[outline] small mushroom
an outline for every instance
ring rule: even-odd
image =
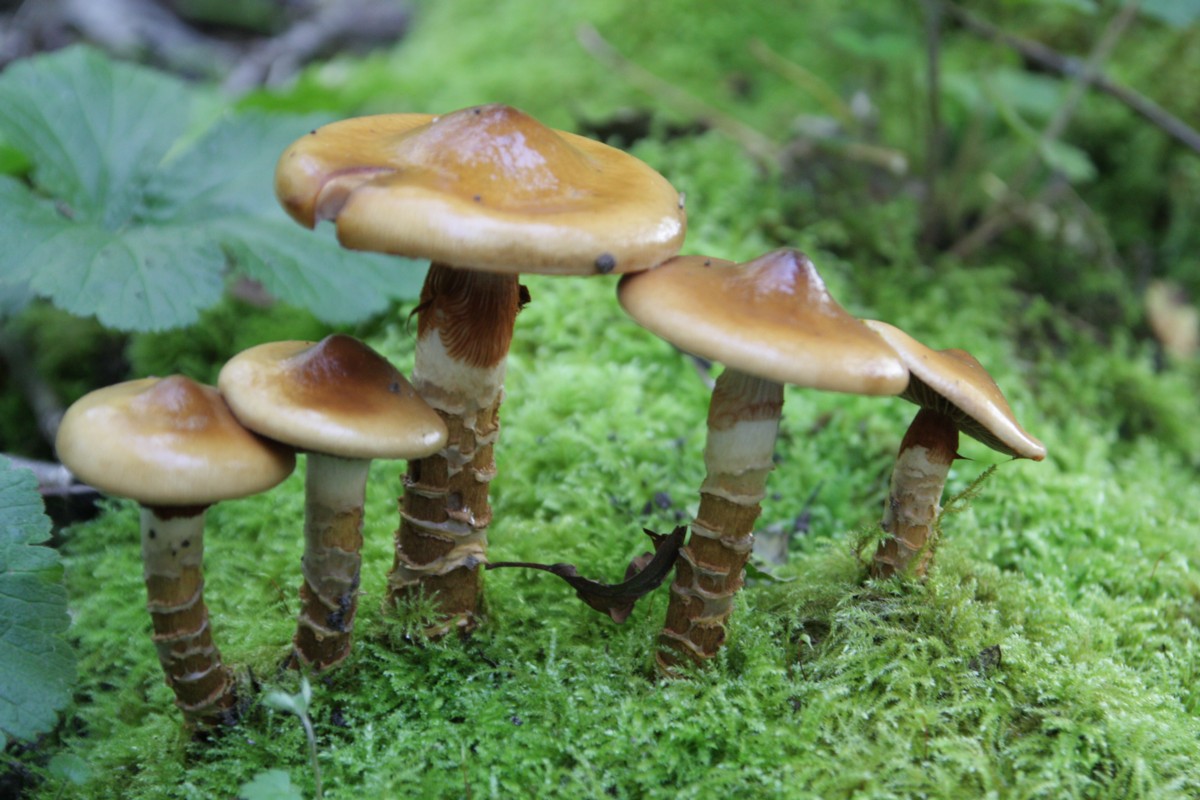
[[[783,384],[865,395],[899,395],[908,381],[907,373],[890,346],[833,300],[809,258],[796,250],[782,248],[743,264],[695,256],[675,257],[656,269],[623,277],[618,290],[621,305],[641,325],[685,351],[726,365],[716,382],[709,411],[705,459],[707,473],[688,545],[681,552],[658,653],[660,668],[669,673],[683,656],[700,663],[716,654],[726,638],[725,626],[753,544],[753,529],[770,471],[783,400]]]
[[[486,560],[486,530],[492,514],[488,500],[506,360],[517,312],[526,298],[518,273],[581,275],[620,273],[649,268],[678,252],[686,230],[680,194],[659,174],[637,159],[602,143],[545,127],[526,114],[505,105],[485,105],[438,116],[402,114],[363,117],[330,124],[295,142],[281,157],[275,174],[278,200],[298,222],[310,227],[323,219],[335,220],[339,242],[350,248],[432,259],[418,308],[418,336],[412,381],[421,395],[445,418],[449,432],[448,446],[438,454],[409,463],[389,592],[392,603],[419,591],[435,596],[444,622],[429,632],[470,631],[476,624],[481,564]]]
[[[130,381],[90,392],[71,406],[62,419],[56,443],[59,459],[83,480],[105,493],[134,499],[141,504],[141,545],[153,637],[165,676],[188,725],[205,728],[237,721],[236,682],[214,643],[203,592],[203,542],[205,510],[215,502],[265,491],[283,480],[295,468],[293,451],[253,434],[238,423],[217,390],[181,375]]]
[[[933,528],[941,511],[940,501],[951,464],[956,457],[960,430],[993,449],[1009,455],[1039,461],[1046,456],[1045,446],[1020,426],[998,386],[978,360],[962,349],[932,350],[895,326],[879,321],[864,322],[893,347],[911,373],[909,386],[900,396],[921,407],[900,444],[881,527],[890,536],[880,544],[873,558],[872,574],[879,578],[903,573],[925,578],[934,549]]]
[[[218,384],[234,414],[245,427],[306,452],[305,548],[302,563],[301,609],[294,641],[292,664],[325,670],[343,661],[350,652],[360,578],[365,487],[372,458],[407,459],[427,456],[445,446],[447,430],[440,417],[421,399],[406,378],[381,355],[352,337],[335,333],[319,342],[287,341],[258,345],[235,356],[221,369]]]

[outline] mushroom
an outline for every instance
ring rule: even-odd
[[[421,399],[406,378],[381,355],[351,336],[334,334],[318,342],[286,341],[257,345],[237,355],[221,369],[218,384],[235,416],[249,429],[306,452],[305,548],[302,563],[301,609],[293,642],[292,664],[325,670],[343,661],[350,653],[360,576],[365,487],[372,458],[406,459],[426,456],[445,446],[447,431],[440,417]]]
[[[213,641],[208,612],[203,596],[203,540],[205,511],[212,503],[265,491],[287,477],[295,467],[292,450],[251,433],[239,424],[216,389],[179,375],[126,382],[93,391],[70,406],[63,418],[55,441],[59,457],[78,477],[105,493],[134,499],[141,504],[141,548],[154,643],[168,683],[188,725],[203,728],[236,722],[238,711],[235,680]]]
[[[339,240],[345,247],[432,259],[420,300],[413,382],[420,394],[444,417],[449,431],[448,446],[432,457],[410,461],[388,593],[393,604],[420,591],[435,597],[442,620],[429,633],[468,632],[476,625],[481,564],[486,558],[486,530],[492,516],[487,491],[495,473],[493,448],[497,440],[505,365],[516,313],[527,296],[517,280],[520,272],[573,275],[620,273],[650,268],[679,251],[686,228],[682,197],[660,174],[632,156],[587,138],[547,128],[520,111],[504,105],[486,105],[439,116],[400,114],[363,117],[330,124],[293,143],[282,155],[275,174],[278,200],[297,221],[310,227],[323,218],[335,221]]]
[[[908,387],[900,396],[921,407],[900,444],[881,527],[889,536],[879,546],[873,558],[872,573],[877,578],[906,573],[923,579],[934,551],[933,528],[941,511],[940,501],[951,463],[957,456],[959,430],[991,448],[1011,456],[1039,461],[1047,454],[1044,445],[1020,426],[1000,389],[978,360],[962,349],[933,350],[891,324],[877,321],[864,321],[896,350],[911,375]]]
[[[657,658],[660,667],[669,674],[684,656],[699,664],[715,655],[725,640],[725,627],[753,542],[753,529],[770,471],[783,400],[783,384],[854,394],[894,395],[903,391],[909,376],[896,355],[882,339],[848,313],[832,297],[807,255],[791,249],[780,249],[743,264],[696,256],[677,257],[652,270],[623,277],[618,290],[621,305],[639,324],[687,352],[724,364],[711,398],[704,458],[708,474],[700,490],[700,504],[687,546],[681,551]]]

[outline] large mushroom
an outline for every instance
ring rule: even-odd
[[[923,579],[934,552],[933,528],[941,511],[940,502],[950,467],[957,455],[959,431],[967,434],[995,450],[1015,457],[1040,461],[1046,456],[1045,446],[1021,427],[997,384],[977,359],[962,349],[933,350],[889,323],[870,320],[865,323],[893,347],[911,374],[909,385],[900,396],[921,407],[901,442],[881,525],[888,536],[878,547],[870,569],[877,578],[906,573]]]
[[[427,456],[446,445],[447,427],[396,368],[367,345],[349,336],[336,333],[317,343],[302,341],[274,342],[253,347],[232,358],[222,369],[217,383],[234,413],[245,427],[306,452],[305,546],[302,564],[301,608],[293,646],[293,664],[325,670],[343,661],[350,651],[360,577],[365,488],[371,459],[408,459]]]
[[[236,681],[214,642],[203,594],[203,542],[205,510],[215,502],[262,492],[283,480],[295,468],[292,450],[253,434],[238,423],[217,390],[181,375],[130,381],[90,392],[71,406],[63,417],[55,442],[60,460],[83,480],[105,493],[134,499],[141,504],[141,547],[153,637],[164,673],[187,723],[203,729],[237,720]]]
[[[784,384],[855,394],[894,395],[904,390],[909,376],[894,352],[881,338],[848,313],[833,298],[808,257],[798,251],[783,248],[742,264],[696,256],[677,257],[652,270],[623,277],[618,288],[621,305],[639,324],[687,352],[724,364],[726,368],[717,380],[710,403],[705,460],[707,476],[700,490],[700,505],[687,546],[681,551],[657,658],[661,668],[669,674],[683,657],[701,663],[716,654],[726,638],[725,626],[753,544],[753,529],[770,470],[782,407]]]
[[[420,394],[444,417],[450,433],[447,446],[434,456],[409,462],[389,594],[392,603],[421,590],[435,597],[442,619],[431,632],[470,631],[476,624],[481,565],[486,557],[486,530],[492,515],[487,492],[495,471],[493,448],[497,440],[506,358],[523,293],[518,273],[590,275],[646,270],[678,252],[686,230],[682,197],[663,177],[639,160],[596,141],[546,127],[520,111],[504,105],[486,105],[444,115],[398,114],[349,119],[323,127],[296,142],[281,155],[276,174],[276,194],[293,218],[310,227],[322,219],[335,220],[339,240],[345,247],[432,259],[420,300],[413,382]]]

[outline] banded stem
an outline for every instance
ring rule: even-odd
[[[882,521],[883,530],[890,535],[877,548],[871,568],[873,577],[884,578],[897,574],[909,574],[918,578],[925,578],[936,545],[934,528],[941,510],[940,501],[951,464],[957,456],[959,430],[953,418],[931,408],[923,408],[916,415],[901,443],[891,480],[890,490]]]
[[[782,385],[728,367],[716,381],[710,404],[705,460],[708,475],[702,486],[699,512],[692,524],[690,542],[681,550],[671,591],[665,626],[660,635],[657,659],[660,668],[669,675],[684,657],[699,664],[715,655],[726,639],[726,622],[732,610],[734,596],[742,584],[744,568],[753,546],[753,526],[761,511],[767,476],[773,467],[773,455],[783,403]]]
[[[236,685],[232,671],[222,663],[219,651],[213,641],[208,611],[203,598],[203,538],[206,507],[143,507],[141,514],[141,543],[144,579],[147,590],[147,608],[153,623],[153,639],[167,684],[175,694],[175,701],[189,726],[201,728],[233,724],[238,719]]]
[[[433,597],[440,619],[428,633],[437,637],[455,629],[463,635],[477,627],[480,610],[481,576],[479,566],[486,562],[487,530],[492,514],[487,492],[495,473],[493,450],[499,435],[499,408],[502,401],[506,359],[516,314],[521,304],[521,289],[516,276],[455,269],[434,263],[427,277],[418,314],[418,337],[412,382],[423,398],[445,421],[449,434],[446,447],[428,458],[410,460],[401,509],[393,570],[389,576],[389,602],[396,603],[420,590]]]
[[[360,580],[364,496],[370,459],[349,459],[313,452],[307,456],[306,477],[305,547],[302,563],[304,579],[300,589],[301,605],[293,646],[293,663],[324,670],[341,663],[350,653]]]

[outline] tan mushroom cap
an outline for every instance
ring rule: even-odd
[[[444,447],[448,430],[439,415],[422,400],[405,376],[374,350],[352,337],[335,333],[316,343],[305,341],[282,341],[255,346],[233,357],[220,371],[218,384],[235,415],[249,429],[304,450],[357,459],[424,457]]]
[[[1009,455],[1040,461],[1047,455],[1045,446],[1021,427],[998,386],[980,362],[967,352],[960,349],[933,350],[898,328],[884,322],[869,320],[864,323],[872,328],[896,350],[913,376],[909,388],[901,396],[918,405],[938,411],[954,419],[960,430],[993,449]]]
[[[84,481],[105,493],[130,498],[151,506],[202,506],[267,490],[290,475],[296,460],[290,449],[249,432],[234,417],[217,389],[179,375],[162,378],[148,378],[125,382],[90,392],[71,406],[63,417],[55,444],[61,461]]]
[[[698,256],[679,256],[652,270],[623,277],[617,290],[621,304],[639,324],[682,349],[761,378],[823,390],[870,395],[897,395],[905,389],[909,375],[897,356],[881,338],[843,309],[829,294],[824,283],[806,254],[783,248],[742,264]]]
[[[312,228],[320,219],[335,219],[339,241],[348,248],[430,259],[443,264],[507,273],[586,274],[635,271],[648,268],[679,252],[687,226],[681,195],[656,171],[631,155],[588,138],[548,128],[522,112],[504,105],[485,105],[443,115],[395,114],[354,118],[327,125],[294,142],[283,154],[276,169],[276,193],[282,205],[298,222]]]

